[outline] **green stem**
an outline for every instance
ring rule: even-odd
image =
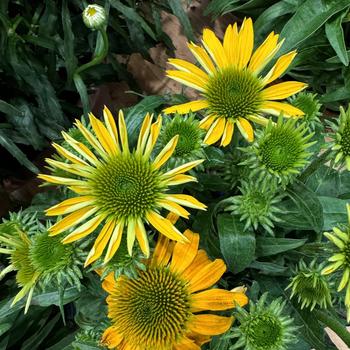
[[[315,159],[313,161],[304,171],[299,177],[298,180],[302,182],[303,182],[317,170],[320,166],[324,164],[327,159],[328,156],[331,152],[332,151],[330,147],[329,149],[328,149],[318,157]]]
[[[108,37],[106,31],[102,29],[98,31],[101,33],[101,34],[103,42],[102,43],[102,47],[101,52],[97,55],[89,62],[77,68],[74,74],[80,74],[84,71],[91,67],[101,63],[106,56],[108,52],[109,43],[108,41]]]
[[[350,347],[350,334],[344,325],[339,322],[339,321],[329,314],[323,311],[319,310],[314,310],[313,312],[317,319],[330,328],[343,340],[348,347]]]

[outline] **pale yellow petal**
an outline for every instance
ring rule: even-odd
[[[240,132],[247,141],[252,142],[254,139],[254,132],[253,128],[249,122],[249,121],[243,118],[239,118],[236,122],[238,129],[239,127]]]
[[[167,143],[163,149],[154,160],[152,165],[156,170],[160,168],[163,164],[167,162],[174,152],[178,142],[179,136],[180,135],[176,135]]]
[[[85,185],[86,183],[85,181],[69,178],[68,178],[57,176],[43,174],[39,174],[37,177],[47,182],[57,184],[69,186],[80,185]]]
[[[148,113],[147,113],[143,121],[140,131],[138,139],[137,148],[137,152],[138,154],[142,154],[147,143],[147,142],[150,132],[152,121],[152,116]]]
[[[162,117],[163,116],[159,115],[156,122],[152,124],[151,125],[150,133],[145,149],[144,153],[144,157],[148,158],[150,155],[157,141],[162,125]]]
[[[184,60],[180,59],[172,59],[172,58],[168,60],[168,63],[172,65],[180,70],[190,73],[191,73],[197,76],[203,81],[208,81],[208,75],[199,68],[193,64]]]
[[[136,228],[135,230],[136,224],[136,220],[134,219],[130,219],[127,223],[127,247],[129,255],[132,256],[132,251],[136,236]]]
[[[191,73],[175,70],[166,70],[166,75],[172,79],[197,90],[203,92],[205,92],[207,81],[202,79],[195,75]]]
[[[178,174],[180,175],[176,175],[166,180],[167,185],[171,186],[175,185],[182,184],[190,182],[195,182],[199,181],[194,177],[189,175]]]
[[[172,201],[181,205],[196,209],[205,210],[206,210],[207,206],[200,202],[192,196],[184,194],[170,194],[165,197],[168,200]]]
[[[105,106],[104,105],[103,113],[104,119],[107,129],[115,144],[118,150],[120,150],[119,139],[118,132],[114,117],[113,116],[109,109]]]
[[[180,174],[182,174],[190,170],[200,164],[204,161],[202,158],[201,160],[197,160],[186,163],[171,170],[163,174],[163,178],[173,177],[174,176]]]
[[[124,221],[119,221],[114,228],[111,238],[110,238],[106,254],[104,259],[104,263],[106,263],[111,260],[115,253],[118,249],[120,245],[121,240],[124,228]]]
[[[208,131],[204,139],[204,143],[210,145],[218,141],[222,136],[225,128],[226,122],[226,118],[220,117],[216,119],[216,120],[211,126]]]
[[[71,152],[67,150],[61,146],[55,143],[52,144],[52,145],[61,156],[69,160],[73,163],[83,165],[89,165],[85,161],[77,156]]]
[[[210,127],[213,123],[218,117],[215,115],[210,115],[201,120],[199,124],[201,128],[206,130],[210,128]]]
[[[121,139],[121,144],[123,152],[128,153],[129,153],[128,134],[126,125],[123,112],[124,111],[120,110],[118,116],[118,122],[120,141]]]
[[[234,131],[234,123],[230,120],[229,119],[226,123],[224,131],[222,137],[220,145],[224,147],[230,144]]]
[[[188,46],[190,50],[197,60],[201,65],[207,72],[207,73],[211,75],[212,73],[213,75],[216,70],[216,69],[211,59],[205,50],[205,49],[193,43],[189,43]]]
[[[164,199],[160,199],[158,202],[160,206],[166,209],[170,212],[174,212],[177,215],[183,217],[187,219],[189,218],[190,213],[182,207],[176,203],[175,202]]]
[[[62,202],[51,207],[45,211],[45,212],[47,216],[55,216],[67,214],[87,206],[90,206],[94,201],[94,197],[90,196],[78,196],[80,197],[75,197],[67,199]]]
[[[276,115],[274,116],[279,116],[282,112],[284,117],[299,117],[304,115],[305,113],[299,109],[289,104],[273,101],[264,101],[260,108],[262,112],[269,114]]]
[[[150,252],[149,243],[146,231],[143,223],[141,220],[137,220],[136,223],[135,230],[136,238],[143,253],[148,259]]]

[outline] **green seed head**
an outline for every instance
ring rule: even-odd
[[[306,150],[315,142],[308,142],[314,133],[308,133],[308,129],[304,123],[298,126],[296,124],[297,119],[288,119],[285,123],[280,116],[276,125],[270,121],[268,125],[264,130],[260,131],[256,140],[253,145],[241,150],[247,154],[247,159],[241,164],[248,165],[252,170],[250,176],[253,177],[257,175],[260,180],[265,179],[276,180],[283,185],[287,184],[297,175],[298,175],[307,163],[311,154]]]
[[[255,115],[258,111],[262,102],[261,91],[263,87],[260,81],[247,70],[240,70],[235,68],[229,67],[217,71],[210,77],[204,94],[209,103],[209,110],[210,114],[214,114],[223,117],[235,120],[241,117],[245,118],[251,115]]]
[[[162,192],[163,188],[161,185],[160,174],[156,169],[155,171],[150,163],[133,154],[131,155],[125,155],[111,156],[108,160],[97,167],[89,185],[92,189],[92,194],[96,199],[95,205],[100,208],[100,210],[108,215],[119,219],[140,218],[144,218],[148,211],[153,210]]]
[[[128,344],[132,344],[135,346],[141,344],[147,345],[147,349],[154,350],[162,348],[166,349],[185,333],[186,329],[186,324],[190,317],[190,295],[184,282],[166,268],[151,268],[146,271],[140,271],[138,277],[134,279],[123,277],[119,279],[115,288],[111,294],[108,301],[109,306],[108,315],[119,334],[124,336]]]
[[[311,312],[317,304],[321,308],[326,308],[332,305],[330,285],[327,276],[320,274],[325,264],[319,265],[314,260],[308,267],[302,260],[299,264],[298,268],[295,272],[291,282],[286,289],[291,288],[292,292],[290,298],[297,297],[298,303],[301,304],[301,310],[305,307],[310,308]]]
[[[274,227],[273,222],[279,221],[277,216],[280,211],[275,205],[280,201],[282,197],[276,194],[276,186],[274,183],[250,181],[248,182],[243,182],[241,188],[240,186],[241,195],[231,197],[232,204],[224,210],[230,211],[234,214],[239,215],[242,221],[245,221],[245,230],[251,227],[256,230],[259,225],[263,226],[269,233],[273,235],[272,227]]]
[[[243,309],[239,308],[236,314],[236,316],[241,325],[232,329],[232,337],[237,337],[238,339],[234,346],[230,349],[237,349],[242,347],[246,350],[288,350],[290,345],[296,342],[295,332],[297,327],[293,326],[294,319],[284,314],[284,309],[285,303],[281,303],[281,299],[276,299],[266,306],[266,300],[267,294],[264,294],[256,304],[250,300],[250,308],[249,312]]]

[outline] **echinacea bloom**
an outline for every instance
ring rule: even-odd
[[[299,117],[305,114],[301,110],[286,103],[278,102],[306,88],[305,82],[287,81],[268,86],[272,82],[279,78],[287,69],[296,55],[295,50],[281,56],[265,76],[259,75],[275,55],[283,44],[283,40],[278,42],[279,35],[272,32],[260,46],[253,53],[254,36],[252,19],[248,18],[244,20],[239,31],[236,23],[227,27],[222,44],[211,29],[203,29],[203,48],[193,43],[188,44],[189,48],[203,69],[199,68],[193,64],[180,59],[170,59],[169,63],[179,70],[168,70],[167,75],[171,78],[197,90],[201,93],[202,99],[166,108],[163,112],[184,114],[190,111],[207,110],[207,115],[201,122],[201,128],[208,130],[204,142],[211,145],[221,139],[221,147],[229,144],[232,138],[235,123],[241,133],[248,141],[252,141],[254,137],[253,128],[250,122],[266,125],[268,121],[262,114],[279,115],[283,112],[284,117]]]
[[[244,293],[245,287],[239,287],[231,291],[219,289],[208,289],[218,281],[227,268],[222,259],[210,260],[204,250],[198,250],[199,240],[199,234],[186,230],[184,234],[188,238],[188,243],[172,242],[165,236],[160,236],[152,257],[148,262],[145,270],[140,270],[137,278],[130,278],[122,276],[115,280],[112,272],[103,282],[103,288],[110,294],[107,298],[108,312],[112,325],[106,329],[102,337],[102,344],[110,349],[127,350],[200,350],[201,344],[208,342],[212,336],[222,334],[230,328],[233,321],[232,317],[216,315],[205,311],[217,311],[230,309],[247,304],[248,299]]]
[[[93,29],[98,29],[105,25],[107,21],[107,17],[105,9],[101,6],[94,4],[90,4],[84,9],[82,17],[85,24],[88,28]]]
[[[347,310],[347,317],[348,323],[350,320],[350,204],[347,204],[348,221],[348,225],[340,228],[335,226],[332,233],[326,232],[324,234],[336,247],[337,252],[327,260],[331,263],[322,270],[322,274],[328,275],[329,274],[334,273],[339,269],[342,273],[342,277],[338,287],[338,292],[342,291],[346,287],[345,305]]]
[[[130,256],[136,238],[144,254],[149,256],[149,244],[144,223],[148,222],[160,232],[171,239],[184,242],[186,238],[171,222],[159,213],[162,208],[188,219],[189,213],[183,206],[200,209],[207,207],[189,195],[167,193],[170,186],[196,181],[195,177],[183,174],[203,161],[198,160],[187,163],[166,172],[161,169],[174,152],[179,137],[174,136],[154,159],[149,159],[160,132],[162,120],[160,116],[156,122],[152,123],[152,116],[147,114],[141,127],[136,149],[132,151],[129,148],[128,135],[123,114],[120,110],[117,126],[110,111],[104,108],[104,124],[90,113],[91,132],[77,120],[76,125],[92,149],[63,132],[62,134],[66,142],[76,151],[79,156],[59,145],[53,144],[58,153],[68,161],[62,162],[52,159],[47,159],[47,163],[52,167],[67,171],[67,177],[42,174],[38,177],[50,183],[66,186],[77,195],[46,210],[48,216],[67,215],[49,229],[52,236],[74,229],[63,239],[63,243],[70,243],[83,238],[95,231],[101,223],[103,225],[87,258],[85,266],[99,259],[107,246],[104,263],[111,259],[119,247],[124,228],[127,232],[127,245]]]

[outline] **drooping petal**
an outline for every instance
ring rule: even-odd
[[[189,329],[195,332],[206,335],[218,335],[226,332],[231,326],[233,321],[233,317],[228,317],[206,314],[202,314],[200,315],[194,315],[189,325]]]
[[[147,235],[143,222],[140,219],[136,221],[135,229],[136,237],[136,238],[144,255],[148,258],[150,253],[149,243]]]
[[[263,99],[268,100],[277,100],[284,99],[301,91],[307,87],[307,84],[301,82],[293,81],[287,81],[277,84],[273,85],[269,87],[268,87],[262,91],[262,95]]]
[[[254,132],[253,128],[247,119],[241,118],[240,118],[236,121],[237,127],[238,127],[240,132],[247,141],[252,142],[254,139]]]
[[[187,238],[189,242],[187,243],[182,243],[178,242],[175,244],[171,262],[170,266],[170,270],[175,273],[180,274],[191,264],[196,256],[198,251],[199,239],[199,234],[193,232],[189,230],[185,230],[184,234]]]
[[[150,266],[153,267],[160,266],[164,266],[168,264],[169,261],[172,254],[173,248],[173,242],[170,241],[169,238],[164,235],[160,235],[160,237],[158,238],[156,246],[152,256],[152,261],[151,259]]]
[[[191,73],[175,70],[166,70],[166,75],[172,79],[197,90],[203,92],[205,92],[205,88],[207,84],[207,81],[202,79],[195,75]]]
[[[226,122],[226,118],[220,117],[211,125],[204,139],[204,143],[210,145],[216,142],[222,137],[225,127]]]
[[[179,175],[174,175],[174,176],[166,180],[167,185],[171,186],[175,185],[182,184],[190,182],[196,182],[198,181],[196,177],[190,176],[191,175],[177,174]]]
[[[170,194],[165,197],[166,199],[185,206],[196,209],[202,210],[206,210],[207,206],[204,204],[200,202],[192,196],[184,194]]]
[[[195,112],[199,110],[207,108],[209,105],[207,100],[195,100],[197,101],[193,101],[173,106],[164,109],[163,112],[166,114],[170,114],[174,113],[185,114],[189,113],[190,111]]]
[[[45,211],[46,215],[49,216],[55,216],[67,214],[87,206],[91,205],[94,201],[94,197],[90,196],[78,196],[80,197],[75,197],[67,199],[60,203],[51,207]]]
[[[106,263],[111,260],[118,248],[119,248],[124,228],[124,223],[123,221],[119,221],[115,226],[111,237],[109,241],[109,242],[106,254],[104,259],[104,263]]]
[[[299,109],[289,104],[273,101],[265,101],[261,106],[261,111],[265,113],[270,114],[277,116],[279,116],[282,112],[284,117],[299,117],[304,115],[305,113]]]
[[[183,217],[187,219],[189,218],[190,213],[182,207],[176,203],[175,202],[164,199],[160,199],[159,201],[159,205],[168,210],[171,212],[173,212],[179,216]]]
[[[224,147],[227,146],[231,142],[234,130],[234,123],[230,120],[229,119],[226,123],[223,135],[222,136],[221,142],[220,145]]]
[[[201,129],[206,129],[206,130],[210,128],[213,123],[218,117],[215,115],[210,115],[201,120],[199,124]]]

